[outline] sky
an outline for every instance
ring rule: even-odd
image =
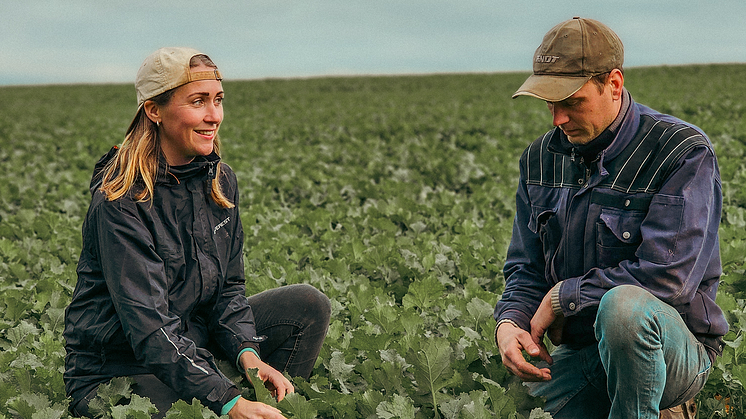
[[[226,80],[353,75],[375,75],[531,71],[531,58],[545,33],[554,25],[573,16],[591,17],[607,24],[621,37],[625,47],[625,67],[735,62],[746,63],[746,0],[571,0],[231,0],[0,0],[0,85],[94,83],[133,83],[138,67],[147,55],[162,46],[190,46],[208,54],[219,67]]]

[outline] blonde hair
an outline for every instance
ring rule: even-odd
[[[135,199],[139,202],[145,202],[152,199],[154,192],[154,187],[158,172],[159,159],[161,152],[157,125],[146,116],[143,106],[141,107],[127,133],[123,142],[114,158],[107,163],[103,170],[101,190],[109,201],[121,198],[131,190],[138,180],[141,180],[144,187],[138,191],[133,191]],[[223,208],[232,208],[236,206],[226,198],[220,185],[221,165],[217,164],[215,177],[212,181],[211,199]],[[195,55],[190,62],[190,67],[195,67],[201,64],[216,68],[215,64],[205,55]],[[161,106],[165,106],[170,100],[175,90],[171,89],[149,100]],[[213,150],[220,157],[220,143],[219,138],[216,134],[213,144]]]

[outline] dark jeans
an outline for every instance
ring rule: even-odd
[[[259,336],[266,335],[267,339],[260,343],[260,353],[263,361],[280,371],[285,371],[292,377],[299,376],[308,379],[310,376],[326,335],[330,318],[330,303],[328,298],[314,287],[304,284],[296,284],[273,289],[248,297],[255,319],[256,330]],[[129,376],[134,380],[133,393],[149,398],[156,406],[160,412],[153,418],[162,418],[179,396],[152,374]],[[206,340],[207,333],[203,326],[191,324],[189,336],[200,347],[210,348],[212,346]],[[96,388],[72,409],[72,413],[77,416],[89,416],[88,403],[96,396]],[[213,356],[223,358],[223,354],[213,350]],[[232,359],[230,363],[234,364],[236,360]]]

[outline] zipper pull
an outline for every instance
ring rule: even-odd
[[[209,162],[209,169],[208,174],[211,179],[214,178],[214,169],[215,163],[213,162]]]

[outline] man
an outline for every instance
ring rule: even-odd
[[[721,268],[717,236],[722,202],[719,171],[711,143],[699,128],[634,102],[624,87],[623,46],[617,35],[601,22],[577,17],[557,25],[546,34],[534,57],[533,73],[513,96],[526,95],[546,100],[555,128],[533,142],[521,156],[513,233],[504,269],[506,287],[494,313],[497,322],[496,337],[504,366],[528,384],[531,394],[546,397],[546,409],[557,418],[658,418],[661,410],[689,401],[704,385],[715,357],[722,352],[722,338],[729,326],[715,300]],[[557,349],[550,355],[542,340],[546,333]],[[523,358],[523,351],[544,361],[534,365]]]

